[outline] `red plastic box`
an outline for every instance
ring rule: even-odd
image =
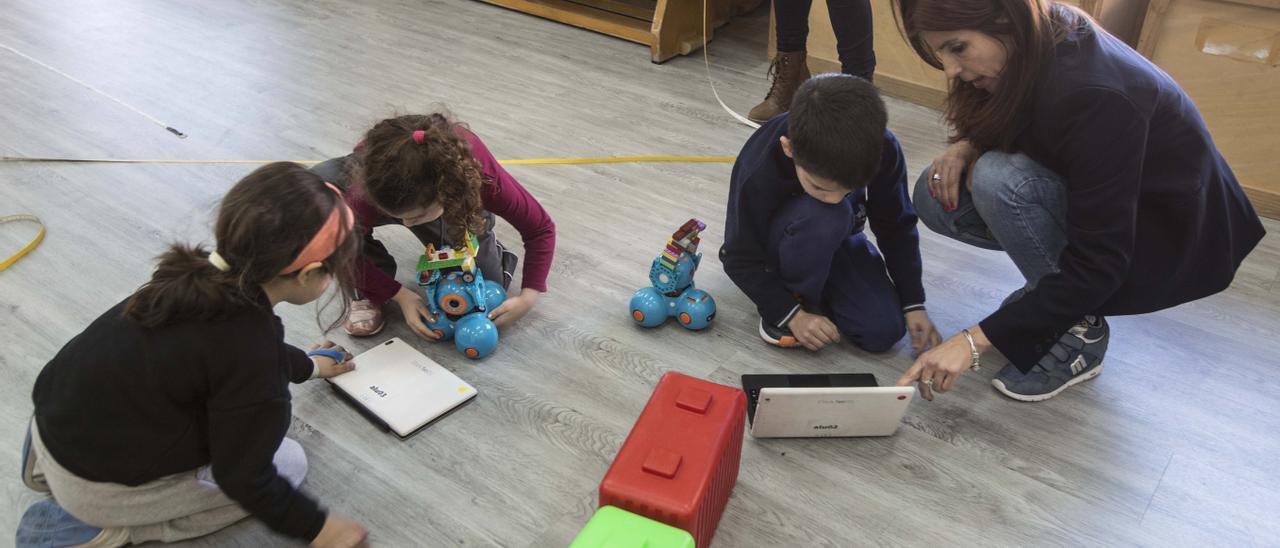
[[[746,396],[740,389],[713,383],[670,371],[663,376],[600,485],[599,506],[611,505],[687,531],[694,536],[698,548],[708,548],[737,479],[744,432]]]

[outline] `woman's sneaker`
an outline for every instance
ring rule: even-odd
[[[1025,374],[1012,364],[1006,365],[992,381],[993,386],[1002,393],[1016,400],[1032,402],[1047,400],[1073,385],[1092,379],[1101,373],[1103,360],[1109,341],[1109,326],[1103,317],[1087,316],[1085,320],[1075,325],[1059,339],[1046,355]]]
[[[127,529],[113,527],[104,529],[84,523],[67,512],[53,500],[44,500],[32,504],[22,516],[16,532],[15,545],[20,548],[104,547],[124,546],[130,541]]]
[[[348,317],[344,325],[344,330],[350,335],[356,337],[372,336],[381,331],[385,325],[382,308],[375,305],[367,299],[351,301]]]
[[[759,326],[759,334],[764,341],[772,345],[784,348],[792,348],[801,346],[789,329],[784,328],[779,328],[771,324],[768,324],[761,318]]]

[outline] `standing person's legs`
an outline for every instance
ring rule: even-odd
[[[861,349],[871,352],[886,352],[906,334],[906,325],[896,289],[888,275],[882,257],[863,232],[847,237],[836,253],[831,268],[824,299],[832,320],[845,338]]]
[[[863,78],[870,81],[873,77],[876,63],[873,39],[873,22],[870,0],[827,0],[829,15],[833,29],[837,39],[837,49],[842,72]],[[781,30],[779,30],[779,42],[781,45]]]
[[[108,539],[139,543],[151,541],[172,542],[203,536],[224,528],[248,516],[247,512],[237,503],[228,498],[217,485],[208,467],[169,476],[138,486],[88,481],[78,477],[61,466],[50,456],[39,436],[38,428],[32,427],[32,442],[38,459],[37,465],[47,481],[57,505],[79,521],[104,530],[99,535]],[[308,468],[305,453],[296,441],[285,438],[273,459],[279,474],[296,487],[304,480]],[[41,532],[20,528],[19,535],[36,536]]]
[[[806,50],[807,37],[809,32],[808,21],[812,0],[774,0],[773,5],[775,19],[776,41],[776,48],[778,52],[802,52]]]
[[[777,52],[769,68],[769,75],[772,79],[771,87],[764,100],[749,111],[747,117],[754,122],[763,123],[788,110],[796,89],[810,77],[805,53],[808,34],[808,18],[812,0],[774,0],[773,5],[776,33]]]

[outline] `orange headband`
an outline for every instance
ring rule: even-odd
[[[286,275],[297,271],[309,264],[322,261],[332,255],[339,244],[349,235],[354,224],[354,217],[343,199],[341,190],[331,183],[325,183],[339,198],[337,207],[333,208],[324,224],[289,266],[280,271],[280,275]]]

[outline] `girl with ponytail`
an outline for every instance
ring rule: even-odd
[[[354,216],[338,188],[296,164],[280,162],[257,169],[229,190],[218,211],[213,248],[176,244],[161,256],[151,279],[72,340],[42,369],[33,391],[35,410],[24,455],[23,475],[28,487],[50,493],[54,499],[35,503],[25,514],[18,530],[18,545],[80,544],[106,547],[152,541],[171,542],[209,534],[252,514],[277,532],[321,546],[356,546],[364,540],[365,529],[352,520],[323,511],[313,499],[297,490],[307,471],[306,457],[299,443],[285,437],[291,422],[289,383],[336,376],[354,368],[343,348],[326,343],[306,352],[285,343],[282,323],[272,310],[277,303],[305,304],[317,300],[335,280],[341,295],[350,298],[359,240],[353,236]]]
[[[396,260],[372,234],[373,226],[396,224],[408,227],[421,242],[439,248],[446,244],[461,250],[467,231],[476,235],[479,245],[477,261],[484,277],[509,287],[518,258],[503,247],[494,234],[495,215],[508,221],[521,234],[526,254],[521,291],[490,312],[490,317],[500,329],[523,317],[547,288],[546,282],[554,253],[556,225],[535,198],[499,165],[482,141],[465,126],[450,120],[444,113],[406,115],[379,121],[366,135],[353,154],[322,163],[312,170],[348,189],[347,199],[365,233],[364,248],[357,275],[358,299],[352,302],[345,330],[353,336],[368,336],[379,332],[384,325],[382,307],[388,300],[397,302],[411,331],[428,340],[438,339],[422,319],[430,314],[419,292],[402,286],[395,280]]]

